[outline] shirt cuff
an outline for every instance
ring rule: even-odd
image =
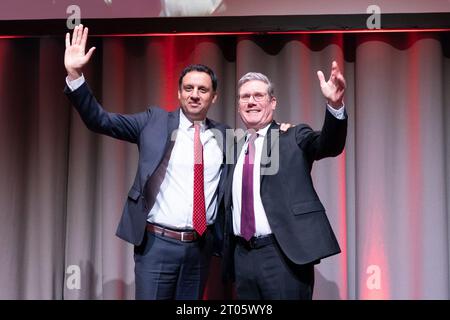
[[[341,105],[343,106],[341,108],[337,110],[332,107],[328,104],[327,103],[327,108],[330,113],[336,118],[340,120],[342,120],[346,118],[345,113],[345,105]]]
[[[68,76],[67,78],[66,76],[66,83],[69,88],[72,92],[79,88],[85,82],[85,78],[83,74],[77,79],[73,80],[69,80]]]

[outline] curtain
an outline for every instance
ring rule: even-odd
[[[274,82],[278,104],[274,118],[279,122],[306,123],[319,130],[324,119],[325,105],[316,74],[319,69],[328,77],[333,59],[343,68],[347,83],[345,103],[349,119],[349,127],[345,151],[338,157],[315,162],[312,173],[315,185],[340,244],[343,253],[323,260],[316,268],[315,299],[449,299],[450,172],[450,33],[397,33],[256,35],[119,37],[91,37],[87,45],[98,47],[84,73],[96,97],[107,111],[125,113],[141,112],[153,104],[172,111],[177,108],[178,75],[189,63],[203,63],[215,70],[218,76],[218,102],[210,109],[209,117],[236,127],[243,127],[235,108],[236,82],[247,71],[265,72]],[[64,37],[43,37],[39,38],[0,38],[0,240],[0,299],[134,299],[133,247],[115,236],[116,227],[137,167],[138,153],[136,146],[88,131],[64,95]],[[219,258],[214,258],[204,299],[230,299],[233,289],[220,283]]]

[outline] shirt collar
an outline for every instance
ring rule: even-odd
[[[191,128],[193,128],[193,123],[187,118],[182,109],[180,109],[180,115],[179,128],[182,129],[187,130]],[[200,128],[202,132],[205,130],[205,120],[204,120],[200,122]]]
[[[256,132],[259,138],[260,137],[265,137],[267,134],[268,130],[271,125],[271,123],[268,124],[264,127],[256,131]],[[249,133],[250,135],[249,129],[246,134],[246,141],[249,137]]]

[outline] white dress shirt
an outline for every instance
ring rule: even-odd
[[[148,214],[148,221],[154,223],[176,229],[193,229],[192,217],[193,209],[194,143],[194,127],[181,110],[176,139],[171,152],[167,152],[164,156],[163,165],[158,168],[153,175],[149,190],[153,205]],[[206,211],[206,220],[208,225],[213,223],[216,216],[218,187],[223,159],[223,154],[211,130],[205,130],[205,123],[201,122],[200,139],[203,145],[204,163],[204,184]],[[72,81],[66,78],[67,85],[73,91],[80,87],[85,81],[84,75],[77,79]]]
[[[162,182],[158,190],[153,190],[153,198],[156,194],[156,200],[148,216],[148,221],[154,223],[167,226],[172,228],[193,229],[192,217],[193,209],[194,149],[194,127],[181,110],[180,115],[180,123],[178,128],[174,146],[171,153],[166,170],[157,170],[154,175],[156,179]],[[210,130],[205,130],[205,124],[201,123],[200,139],[203,145],[204,163],[204,183],[206,211],[206,220],[208,225],[212,224],[215,220],[217,205],[217,192],[221,171],[221,167],[223,160],[223,154],[217,141]]]
[[[262,151],[264,139],[271,124],[268,124],[267,126],[257,131],[257,137],[255,140],[255,156],[253,170],[253,190],[254,202],[255,224],[256,236],[266,235],[272,233],[267,218],[262,202],[260,194],[260,167]],[[235,235],[241,236],[240,229],[241,222],[242,192],[242,186],[243,164],[245,155],[245,151],[248,147],[248,141],[249,135],[247,135],[245,143],[239,155],[235,168],[233,176],[232,192],[233,208],[232,212],[233,214],[233,229]]]

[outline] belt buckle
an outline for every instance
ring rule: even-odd
[[[185,234],[187,237],[188,232],[184,231],[181,231],[181,241],[184,242],[191,242],[195,240],[195,237],[194,237],[191,239],[185,239]]]

